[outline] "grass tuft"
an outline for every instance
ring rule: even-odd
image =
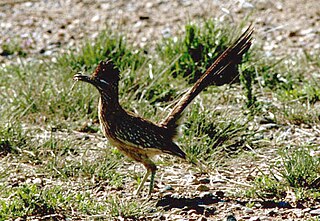
[[[13,123],[0,124],[1,139],[0,142],[0,156],[5,156],[8,154],[16,154],[21,152],[21,149],[27,145],[30,140],[27,135],[27,132],[24,131],[21,125],[20,125],[15,122]]]
[[[29,216],[36,216],[40,217],[45,216],[51,214],[59,213],[60,209],[59,204],[64,201],[64,195],[60,192],[58,187],[51,189],[40,189],[37,185],[33,184],[26,184],[21,186],[11,189],[10,193],[11,193],[6,201],[0,199],[0,206],[1,204],[0,212],[0,216],[2,219],[15,218],[19,217],[23,218],[27,218]]]
[[[279,199],[285,198],[288,193],[294,193],[296,199],[303,200],[316,197],[316,199],[320,197],[317,193],[317,189],[320,187],[320,183],[319,179],[320,175],[320,156],[313,156],[314,150],[309,147],[301,147],[299,148],[279,150],[280,159],[270,166],[270,170],[268,174],[264,173],[256,178],[254,182],[255,186],[251,191],[250,197],[252,193],[256,194],[260,197],[267,198],[277,197]]]
[[[206,70],[213,62],[219,54],[225,50],[230,42],[230,36],[226,33],[231,32],[225,27],[218,26],[218,23],[212,20],[208,20],[201,26],[191,23],[186,26],[186,33],[184,38],[172,38],[165,40],[163,44],[158,45],[158,49],[161,59],[166,62],[173,60],[178,57],[177,60],[170,70],[171,74],[175,77],[181,76],[187,79],[188,83],[191,84],[195,82]]]

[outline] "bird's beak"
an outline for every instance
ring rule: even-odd
[[[86,82],[94,86],[99,90],[102,90],[106,88],[109,84],[107,82],[96,77],[93,77],[85,75],[79,73],[73,76],[73,78],[74,81],[81,81]]]
[[[80,74],[79,72],[78,74],[74,75],[73,78],[74,81],[82,81],[90,83],[93,83],[93,81],[90,76]]]

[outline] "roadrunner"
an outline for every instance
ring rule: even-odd
[[[154,179],[157,167],[151,159],[153,156],[164,153],[170,154],[185,159],[186,155],[173,140],[177,133],[178,121],[183,111],[194,98],[206,87],[214,83],[215,80],[227,72],[234,69],[233,67],[241,62],[242,57],[249,49],[251,44],[253,28],[249,27],[234,43],[223,52],[197,81],[192,88],[190,88],[173,108],[166,118],[161,122],[156,124],[149,121],[123,109],[120,104],[118,94],[119,72],[112,63],[111,61],[101,61],[94,73],[90,76],[80,74],[76,74],[73,79],[77,81],[83,81],[91,84],[96,87],[100,94],[98,109],[98,113],[102,131],[111,144],[118,148],[120,152],[132,159],[143,164],[147,171],[136,191],[138,195],[147,179],[151,174],[149,189],[149,195],[152,193],[154,185]]]

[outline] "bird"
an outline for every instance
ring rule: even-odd
[[[119,102],[119,95],[118,91],[120,76],[120,72],[111,60],[101,60],[91,76],[78,73],[73,76],[73,80],[85,82],[94,86],[99,92],[100,96],[98,106],[98,115],[102,132],[111,145],[115,146],[121,153],[137,162],[141,163],[146,168],[146,172],[134,194],[139,194],[148,178],[150,176],[148,196],[152,194],[154,187],[154,182],[157,166],[152,160],[154,156],[162,154],[167,154],[179,157],[186,160],[186,153],[174,142],[182,113],[192,101],[202,90],[211,85],[218,79],[229,71],[234,70],[234,66],[240,63],[244,54],[248,51],[252,43],[252,39],[253,27],[250,25],[237,40],[224,51],[220,55],[185,94],[181,98],[174,106],[166,117],[161,121],[157,123],[152,122],[124,109]]]

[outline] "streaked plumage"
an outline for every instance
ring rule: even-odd
[[[251,37],[253,30],[250,26],[239,38],[238,40],[222,53],[187,93],[180,100],[165,119],[161,123],[156,124],[124,110],[119,103],[118,92],[119,72],[114,66],[111,61],[101,61],[92,76],[87,76],[79,74],[74,76],[74,80],[79,80],[87,82],[95,86],[100,92],[100,98],[98,112],[102,131],[106,138],[124,154],[136,161],[141,163],[146,167],[147,172],[136,191],[139,192],[147,178],[151,174],[149,190],[149,195],[152,192],[156,166],[150,158],[155,155],[165,153],[177,156],[185,160],[186,154],[174,143],[173,139],[177,131],[178,121],[183,111],[190,103],[203,89],[212,84],[215,80],[228,71],[232,69],[231,67],[241,62],[242,55],[249,50],[251,43]]]

